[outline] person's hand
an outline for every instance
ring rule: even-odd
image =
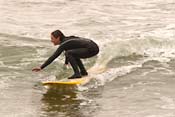
[[[33,68],[32,71],[36,72],[41,71],[41,68],[39,67],[35,67],[37,68]]]

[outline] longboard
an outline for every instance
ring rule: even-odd
[[[48,81],[41,83],[44,85],[79,85],[85,83],[87,80],[84,78],[77,78],[75,79],[69,79],[65,80],[64,78],[64,80],[54,81]]]
[[[58,88],[63,89],[76,88],[80,85],[83,85],[89,82],[91,78],[89,77],[85,77],[81,78],[71,79],[66,79],[55,81],[48,81],[42,82],[42,85],[50,88]]]
[[[43,87],[44,86],[47,86],[51,88],[55,87],[58,88],[67,88],[65,87],[69,88],[72,87],[76,87],[80,85],[84,85],[88,83],[92,78],[92,76],[84,76],[86,77],[71,79],[66,79],[55,81],[46,81],[42,82]],[[99,71],[99,73],[103,71],[98,70],[97,74]],[[89,72],[95,71],[93,70]]]

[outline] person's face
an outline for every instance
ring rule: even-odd
[[[61,37],[55,38],[51,33],[51,42],[55,45],[59,45],[61,43],[60,38]]]

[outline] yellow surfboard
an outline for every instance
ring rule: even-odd
[[[48,81],[41,83],[44,85],[77,85],[82,84],[86,81],[85,78],[76,78],[78,79],[74,79],[68,80],[70,79],[66,80],[54,81]]]
[[[84,85],[88,83],[92,78],[92,76],[85,76],[85,77],[73,79],[66,79],[55,81],[46,81],[42,82],[42,83],[43,86],[47,86],[51,88],[55,87],[60,88],[64,88],[69,87],[67,88],[72,87],[76,87],[80,85]],[[103,71],[101,70],[102,71],[99,70],[98,69],[99,73]],[[92,71],[89,72],[95,71],[94,70],[93,68]]]
[[[85,77],[81,78],[71,79],[66,79],[55,81],[47,81],[41,83],[43,84],[41,85],[46,86],[50,88],[68,88],[73,87],[74,88],[80,85],[83,85],[89,82],[91,78],[89,77]]]

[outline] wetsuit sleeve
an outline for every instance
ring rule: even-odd
[[[63,51],[64,50],[62,46],[60,46],[51,57],[50,56],[42,66],[41,64],[41,69],[43,69],[55,60]]]

